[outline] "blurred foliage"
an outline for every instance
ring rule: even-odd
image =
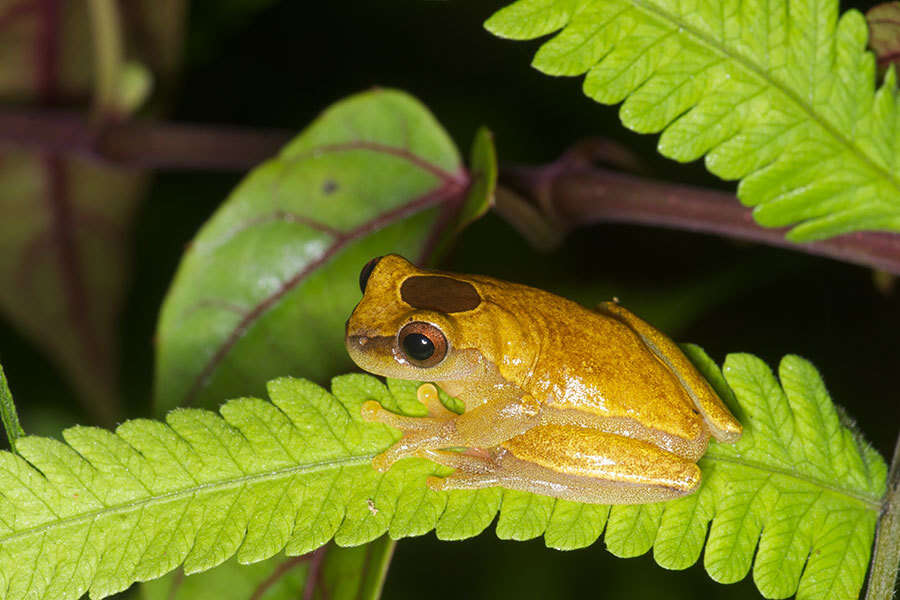
[[[296,557],[277,556],[249,565],[241,565],[232,559],[219,568],[187,577],[179,570],[165,577],[141,585],[141,600],[195,600],[201,598],[213,598],[219,600],[296,600],[302,594],[303,600],[376,600],[381,590],[382,575],[390,559],[395,543],[385,536],[366,545],[349,548],[341,548],[330,544],[313,553]]]
[[[190,5],[183,71],[177,78],[159,78],[157,65],[176,60],[181,46],[163,42],[154,59],[137,53],[155,74],[155,91],[173,93],[173,120],[278,127],[300,131],[331,102],[377,84],[408,90],[435,114],[457,145],[467,144],[483,124],[492,129],[501,163],[549,161],[582,136],[609,135],[640,153],[660,178],[733,189],[707,174],[701,164],[678,165],[657,157],[654,137],[634,134],[620,126],[615,109],[596,105],[583,96],[577,79],[550,79],[527,66],[538,44],[511,44],[487,34],[481,23],[506,2],[401,0],[388,5],[363,1],[341,3],[264,0],[197,0]],[[882,454],[889,454],[900,412],[890,374],[899,362],[900,296],[878,292],[865,270],[809,256],[686,233],[616,225],[596,226],[573,233],[559,250],[547,255],[533,252],[506,224],[490,214],[467,229],[440,265],[448,269],[491,275],[557,291],[590,305],[614,296],[679,339],[700,343],[718,359],[734,348],[750,351],[772,363],[787,351],[807,357],[825,374],[834,401],[844,405]],[[712,583],[699,566],[674,575],[656,567],[649,557],[622,561],[595,547],[565,553],[548,551],[541,542],[500,542],[491,534],[463,542],[437,543],[431,535],[403,541],[398,547],[384,597],[415,597],[426,585],[432,598],[577,597],[602,592],[609,597],[755,598],[759,595],[748,580],[732,587]],[[128,262],[124,304],[112,342],[121,348],[120,388],[127,415],[150,414],[154,331],[163,298],[186,246],[243,174],[161,173],[152,183],[114,260]],[[47,357],[48,337],[36,342],[8,312],[0,328],[0,357],[16,396],[26,432],[56,434],[64,425],[95,420],[80,411],[61,368]],[[180,22],[148,30],[180,38]],[[26,82],[28,65],[22,71],[5,67],[2,75]],[[82,97],[57,99],[50,104],[84,106]],[[148,11],[145,22],[166,19],[170,11]],[[14,39],[33,34],[31,24],[15,30]],[[127,37],[130,45],[148,35],[139,31]],[[17,192],[0,198],[0,203],[22,200]],[[3,96],[8,101],[27,101],[20,93]],[[114,293],[102,308],[115,312]],[[872,2],[844,3],[867,10]],[[8,67],[22,64],[6,53]],[[72,330],[56,327],[47,336]],[[80,48],[89,47],[82,31]]]
[[[890,1],[876,5],[867,11],[866,18],[869,29],[869,47],[875,55],[879,72],[882,76],[891,64],[896,68],[900,58],[900,2]]]
[[[0,151],[0,239],[0,310],[22,333],[45,351],[64,371],[91,420],[110,425],[123,416],[118,387],[119,341],[115,328],[125,293],[131,264],[130,236],[134,214],[148,182],[145,174],[51,152],[30,152],[4,147]],[[0,4],[0,98],[26,107],[87,106],[96,75],[93,65],[91,13],[97,5],[86,2],[5,2]],[[142,0],[123,4],[122,23],[126,43],[122,53],[135,59],[126,65],[120,83],[117,118],[139,108],[153,79],[162,90],[170,85],[180,61],[184,0]],[[160,93],[154,103],[157,109],[165,96]],[[69,136],[87,136],[89,132],[75,132]],[[94,115],[101,120],[112,115]]]

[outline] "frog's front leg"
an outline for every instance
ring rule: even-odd
[[[431,384],[424,384],[418,388],[417,397],[429,410],[428,417],[408,417],[389,412],[376,402],[368,401],[362,405],[362,415],[365,420],[380,422],[405,432],[403,438],[373,460],[373,467],[381,471],[387,470],[393,463],[402,458],[415,455],[421,455],[428,450],[452,447],[485,448],[496,446],[538,424],[540,420],[540,404],[530,398],[501,400],[486,403],[460,415],[446,409],[440,402],[436,388]]]

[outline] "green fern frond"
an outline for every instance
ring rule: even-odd
[[[781,361],[781,386],[763,363],[749,355],[729,355],[723,376],[701,350],[687,349],[735,410],[746,429],[737,446],[712,444],[701,464],[705,480],[699,493],[672,502],[639,506],[584,505],[520,492],[495,489],[439,493],[426,488],[426,477],[449,472],[423,459],[405,459],[384,475],[371,469],[370,460],[398,438],[398,431],[360,420],[361,403],[372,398],[394,411],[422,414],[413,383],[389,381],[387,386],[368,375],[347,375],[334,379],[331,393],[305,380],[278,379],[267,386],[272,402],[251,398],[233,400],[220,407],[220,415],[195,408],[170,412],[165,423],[147,420],[126,421],[114,432],[79,426],[64,431],[65,443],[40,437],[19,438],[16,454],[0,452],[0,596],[7,599],[75,599],[87,591],[96,599],[183,566],[187,574],[208,569],[235,555],[242,564],[264,560],[283,550],[292,555],[304,554],[333,539],[342,546],[364,544],[387,532],[394,539],[435,531],[440,539],[464,539],[485,530],[498,514],[497,535],[505,539],[528,539],[543,535],[550,547],[570,549],[594,544],[605,528],[607,548],[618,556],[635,556],[653,547],[657,562],[668,568],[684,568],[697,560],[709,527],[705,567],[718,582],[741,579],[753,563],[756,583],[765,596],[825,599],[854,598],[862,583],[887,472],[881,457],[842,424],[814,367],[794,356]]]
[[[626,127],[641,133],[662,132],[658,147],[663,156],[687,162],[705,156],[708,170],[725,179],[741,179],[737,193],[742,202],[756,207],[753,215],[764,226],[797,225],[787,236],[796,241],[806,241],[864,229],[900,230],[900,170],[897,162],[900,121],[895,73],[888,74],[881,89],[875,91],[875,62],[866,48],[867,28],[864,17],[854,9],[838,17],[838,0],[716,0],[520,0],[496,13],[484,24],[492,33],[506,38],[531,39],[562,30],[538,50],[533,66],[550,75],[586,75],[584,92],[599,103],[612,104],[624,101],[619,114]]]

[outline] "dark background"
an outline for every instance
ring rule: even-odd
[[[482,22],[504,3],[492,1],[296,2],[249,2],[245,0],[202,0],[192,5],[185,66],[173,116],[177,121],[275,127],[299,131],[327,105],[347,95],[374,86],[402,88],[417,97],[433,111],[465,154],[480,124],[493,130],[501,163],[546,163],[583,136],[609,136],[642,154],[659,178],[734,190],[734,185],[709,176],[701,164],[679,165],[655,154],[656,136],[638,136],[621,127],[616,108],[597,105],[581,93],[581,78],[549,78],[528,66],[538,43],[499,40],[483,30]],[[782,355],[794,352],[818,366],[836,403],[843,405],[883,456],[890,457],[900,421],[897,374],[900,363],[900,293],[878,291],[869,270],[818,258],[695,234],[618,225],[599,226],[574,232],[560,249],[548,255],[535,254],[502,220],[490,215],[464,234],[445,265],[450,269],[483,273],[558,290],[581,300],[599,302],[591,290],[612,285],[625,304],[630,295],[671,312],[669,330],[680,340],[701,344],[718,362],[729,352],[750,351],[775,366]],[[484,598],[609,597],[724,598],[759,597],[749,579],[734,586],[716,585],[698,565],[683,573],[668,573],[647,557],[621,561],[604,552],[601,542],[589,549],[564,553],[545,549],[541,539],[525,543],[498,541],[491,529],[474,540],[439,544],[432,534],[399,543],[386,586],[385,597]],[[153,354],[152,339],[159,307],[185,245],[243,174],[159,173],[137,220],[133,281],[121,323],[123,353],[122,388],[132,416],[149,414]],[[0,324],[0,348],[28,431],[55,434],[61,427],[85,420],[55,367],[5,322]],[[667,308],[671,292],[701,282],[713,282],[702,311],[691,310],[683,296]]]

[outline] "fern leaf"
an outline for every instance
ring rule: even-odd
[[[87,426],[65,430],[65,442],[30,436],[17,440],[18,455],[0,452],[0,595],[7,599],[75,599],[87,591],[95,599],[120,591],[135,581],[154,579],[182,565],[186,573],[206,570],[235,556],[240,563],[255,563],[283,551],[300,556],[332,540],[344,547],[370,542],[387,532],[394,539],[436,531],[440,539],[461,539],[481,533],[499,513],[497,536],[521,541],[543,535],[549,547],[572,549],[594,544],[605,527],[607,547],[618,556],[634,556],[653,549],[657,562],[668,568],[684,568],[698,560],[709,528],[704,561],[711,576],[722,582],[740,580],[752,566],[757,585],[766,597],[852,599],[861,587],[887,473],[883,459],[842,424],[816,370],[804,360],[788,355],[780,365],[781,385],[765,365],[750,355],[730,355],[723,375],[701,350],[687,349],[745,424],[745,435],[736,446],[712,444],[701,463],[705,479],[699,493],[667,503],[636,506],[583,505],[504,489],[436,493],[425,486],[426,477],[450,472],[423,459],[405,459],[384,475],[371,469],[370,460],[398,438],[399,432],[360,419],[360,405],[370,398],[401,412],[420,412],[413,383],[392,381],[387,386],[368,375],[347,375],[334,379],[331,393],[305,380],[277,379],[268,385],[271,402],[250,398],[231,400],[216,413],[198,409],[177,409],[163,423],[139,419],[121,424],[114,433]]]
[[[586,75],[584,92],[599,103],[612,104],[624,101],[619,114],[626,127],[641,133],[662,132],[658,147],[663,156],[687,162],[705,156],[708,170],[725,179],[741,179],[737,193],[743,203],[756,207],[753,216],[764,226],[796,225],[787,236],[795,241],[806,241],[864,229],[900,230],[900,171],[898,167],[898,101],[894,71],[889,72],[881,89],[875,91],[875,62],[866,48],[867,28],[864,17],[854,9],[838,17],[838,0],[706,1],[661,0],[521,0],[497,12],[484,25],[497,36],[526,40],[560,30],[537,51],[533,65],[549,75]]]

